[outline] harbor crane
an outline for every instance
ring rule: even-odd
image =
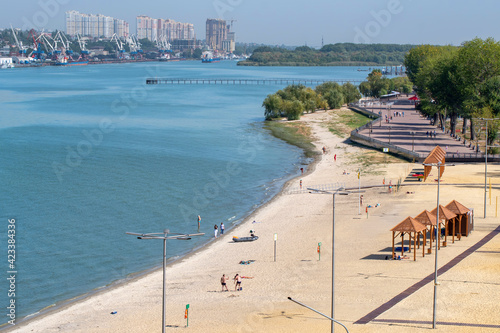
[[[81,59],[85,59],[88,57],[89,53],[89,52],[86,48],[86,43],[77,32],[77,41],[78,41],[81,52],[80,55],[79,60]]]
[[[26,56],[27,48],[26,46],[23,46],[22,41],[19,41],[17,37],[17,35],[11,24],[12,35],[13,34],[15,40],[16,46],[17,46],[19,50],[19,54],[22,56]]]
[[[68,39],[64,33],[61,33],[61,31],[58,31],[54,40],[57,40],[61,42],[65,50],[66,55],[70,58],[72,57],[73,53],[73,52],[70,47],[71,42]]]
[[[33,58],[36,62],[37,61],[43,62],[45,59],[45,53],[41,48],[41,43],[38,41],[39,37],[36,37],[36,31],[32,28],[29,33],[33,41],[33,50],[30,54],[29,57]]]
[[[115,32],[110,40],[111,42],[115,41],[117,46],[117,50],[119,59],[121,59],[123,58],[123,54],[125,51],[123,47],[123,42],[118,37]]]

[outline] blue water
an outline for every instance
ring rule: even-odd
[[[168,241],[167,255],[174,258],[207,242],[213,234],[213,224],[225,222],[227,230],[277,193],[285,181],[296,175],[301,165],[307,162],[300,150],[272,137],[263,127],[262,101],[267,94],[275,92],[281,86],[195,86],[145,86],[146,77],[289,78],[317,78],[364,79],[367,73],[351,67],[305,68],[257,68],[237,67],[234,62],[203,64],[196,62],[113,64],[66,68],[53,67],[0,70],[0,242],[4,258],[0,267],[4,277],[0,279],[0,308],[6,309],[11,299],[16,299],[16,317],[27,316],[55,303],[66,300],[126,278],[128,274],[161,265],[162,241],[140,241],[124,232],[160,232],[166,229],[181,233],[197,232],[197,214],[202,216],[201,231],[207,234],[187,242]],[[15,297],[9,297],[7,245],[8,219],[15,219]],[[9,319],[2,313],[0,324]]]

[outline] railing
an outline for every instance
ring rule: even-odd
[[[360,127],[352,131],[350,137],[352,141],[368,146],[376,148],[389,148],[389,151],[396,154],[404,156],[404,157],[418,162],[422,162],[426,158],[428,154],[422,154],[405,149],[376,139],[372,139],[371,137],[360,134],[359,132],[373,125],[373,123],[380,121],[380,117],[377,113],[372,112],[365,108],[354,104],[350,104],[349,108],[375,119]],[[476,151],[471,153],[457,153],[447,152],[445,159],[449,162],[485,162],[485,154]],[[500,154],[488,154],[488,161],[493,162],[500,162]]]

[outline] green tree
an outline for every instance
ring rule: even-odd
[[[324,97],[328,103],[329,107],[332,109],[340,109],[344,103],[344,97],[341,91],[341,90],[336,89],[334,90],[328,91],[324,96]]]
[[[298,100],[292,100],[294,101],[287,100],[289,101],[285,101],[284,106],[285,112],[288,120],[299,120],[304,110],[304,106],[303,103]]]
[[[345,103],[352,103],[357,101],[361,99],[361,95],[357,87],[352,84],[348,82],[342,85],[342,89]]]
[[[267,120],[271,120],[271,119],[280,117],[283,109],[284,103],[282,99],[279,95],[275,94],[269,94],[263,102],[262,106],[265,108],[265,119]]]
[[[359,86],[359,90],[363,96],[372,96],[371,93],[371,87],[369,82],[367,81],[363,81]]]
[[[415,83],[418,85],[416,78],[420,70],[427,59],[434,56],[438,54],[439,47],[435,46],[427,45],[422,45],[412,49],[405,55],[404,64],[406,68],[406,72],[408,77],[410,81]]]

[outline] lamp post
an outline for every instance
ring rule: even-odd
[[[435,259],[434,282],[434,287],[433,308],[433,329],[437,328],[436,327],[436,316],[437,290],[438,284],[439,286],[438,279],[438,247],[440,240],[441,233],[440,226],[439,218],[440,202],[440,184],[441,168],[444,168],[445,164],[439,162],[436,164],[422,164],[425,166],[431,166],[429,167],[436,166],[438,169],[438,183],[437,198],[436,221],[436,227],[435,234],[436,232],[435,253]],[[448,166],[454,166],[453,164]]]
[[[332,321],[332,326],[334,322],[335,323],[337,323],[342,326],[343,326],[347,333],[349,333],[349,332],[346,326],[340,322],[314,309],[298,301],[293,299],[290,297],[288,297],[289,300],[293,302],[311,310],[323,316]]]
[[[412,153],[414,150],[414,135],[417,133],[413,131],[410,131],[410,133],[412,136]]]
[[[487,196],[487,172],[488,152],[488,121],[491,121],[500,120],[500,118],[487,118],[489,119],[483,118],[479,118],[479,120],[482,120],[486,122],[485,146],[485,181],[484,202],[484,218],[486,218],[487,210],[486,206]]]
[[[166,243],[167,239],[190,240],[192,236],[199,236],[204,235],[204,233],[188,234],[170,233],[167,228],[163,233],[152,233],[144,234],[127,232],[126,234],[137,236],[138,239],[163,239],[163,280],[162,313],[162,333],[165,333],[165,329],[166,325],[165,321],[166,313],[166,259]]]
[[[335,318],[334,313],[334,307],[335,299],[334,295],[335,285],[334,281],[335,271],[335,197],[337,194],[342,195],[347,195],[350,193],[344,192],[344,188],[339,188],[333,192],[321,190],[316,189],[308,188],[308,190],[321,193],[328,194],[333,194],[333,203],[332,212],[333,210],[332,227],[332,278],[331,301],[331,318],[333,319]],[[334,333],[334,320],[331,323],[331,332]]]

